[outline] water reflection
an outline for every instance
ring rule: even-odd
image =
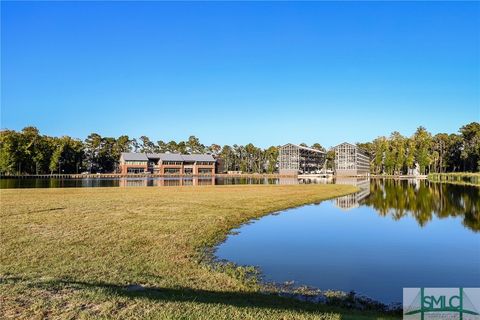
[[[475,187],[440,183],[432,183],[425,180],[419,180],[413,179],[409,180],[373,179],[370,185],[371,192],[370,196],[359,201],[358,204],[373,207],[378,214],[382,216],[390,216],[395,220],[399,220],[409,215],[413,217],[420,226],[425,226],[435,216],[439,218],[456,217],[461,217],[463,225],[474,231],[480,231],[480,188]]]
[[[386,303],[402,301],[402,287],[480,287],[480,187],[435,183],[423,180],[341,179],[335,183],[356,185],[361,189],[358,193],[313,205],[309,205],[266,216],[236,229],[216,251],[217,257],[242,265],[260,266],[266,281],[281,283],[294,280],[296,285],[309,285],[325,290],[332,289],[348,292],[352,290]]]
[[[395,220],[399,220],[409,215],[413,217],[420,226],[425,226],[435,216],[439,218],[454,217],[462,217],[464,226],[474,231],[480,231],[480,188],[476,187],[431,182],[427,180],[413,179],[383,179],[353,178],[336,179],[336,184],[345,184],[357,186],[361,190],[354,194],[339,197],[334,200],[337,207],[347,210],[364,206],[373,207],[379,215],[385,217],[390,216]]]
[[[370,193],[370,178],[342,178],[336,180],[336,184],[341,184],[352,185],[357,186],[360,190],[359,192],[352,194],[336,198],[335,201],[336,206],[346,210],[358,207],[360,205],[360,201],[366,198]]]
[[[229,177],[194,176],[190,177],[133,177],[111,178],[95,178],[73,179],[36,179],[32,178],[18,179],[0,179],[0,189],[15,188],[53,188],[76,187],[128,187],[187,186],[221,185],[266,184],[279,184],[283,185],[296,184],[319,184],[332,183],[333,179],[319,178],[298,179],[294,177],[290,178],[252,177]]]
[[[187,177],[185,178],[160,178],[150,179],[146,178],[142,179],[129,179],[127,178],[119,180],[119,187],[152,187],[159,186],[163,187],[174,186],[192,186],[215,185],[215,177]]]

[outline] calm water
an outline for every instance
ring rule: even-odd
[[[0,189],[13,188],[52,188],[75,187],[122,187],[149,186],[153,187],[160,186],[186,186],[209,185],[223,185],[246,184],[289,184],[316,183],[320,184],[329,183],[333,181],[323,178],[304,179],[288,178],[256,178],[234,177],[186,177],[182,178],[176,177],[153,177],[137,178],[134,177],[130,178],[96,178],[74,179],[35,179],[31,178],[23,179],[0,179]]]
[[[402,287],[480,287],[480,188],[430,183],[426,181],[396,181],[392,180],[354,181],[338,181],[338,183],[356,183],[362,190],[357,194],[285,211],[274,215],[270,215],[238,229],[216,250],[217,257],[243,265],[254,265],[260,267],[266,280],[280,283],[292,280],[298,285],[307,285],[323,289],[331,289],[357,292],[386,303],[402,301]]]

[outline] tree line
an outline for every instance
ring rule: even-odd
[[[122,135],[117,138],[111,137],[103,137],[96,133],[92,133],[84,141],[67,136],[55,137],[40,134],[37,128],[30,126],[19,131],[11,130],[0,130],[0,173],[4,175],[78,173],[84,172],[99,173],[115,172],[118,168],[119,159],[122,152],[161,153],[174,153],[191,154],[208,153],[218,158],[222,158],[225,170],[234,170],[246,172],[275,172],[278,155],[278,147],[274,146],[264,149],[257,147],[252,144],[225,146],[214,144],[207,146],[201,143],[197,137],[191,136],[185,141],[151,141],[149,137],[131,138],[126,135]]]
[[[472,122],[461,127],[458,134],[439,133],[435,135],[430,134],[424,127],[420,126],[411,137],[405,137],[395,130],[389,137],[383,136],[379,137],[370,142],[356,144],[360,147],[365,150],[370,157],[371,163],[371,172],[375,174],[383,174],[394,175],[405,174],[417,164],[421,174],[433,173],[456,172],[480,172],[480,124],[477,122]]]
[[[222,159],[224,171],[239,171],[251,173],[275,173],[277,169],[279,146],[271,146],[267,148],[260,148],[251,143],[244,145],[221,146],[217,144],[203,145],[196,136],[191,136],[185,141],[151,141],[146,135],[136,139],[125,135],[117,137],[103,137],[96,133],[92,133],[83,141],[69,136],[55,137],[40,134],[36,127],[26,127],[20,131],[10,130],[0,130],[0,173],[9,175],[24,174],[38,174],[96,172],[113,172],[117,170],[121,152],[167,153],[208,153]],[[405,137],[395,131],[388,137],[379,137],[371,142],[357,143],[370,157],[372,174],[405,174],[418,163],[421,173],[436,172],[480,171],[480,124],[476,121],[461,127],[458,134],[439,133],[434,136],[423,127],[419,127],[412,137]],[[327,155],[329,169],[333,166],[334,151],[328,150]],[[318,142],[309,147],[326,151]],[[303,143],[299,145],[308,146]]]

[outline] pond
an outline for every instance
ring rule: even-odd
[[[86,178],[80,179],[36,178],[13,179],[5,178],[0,179],[0,189],[17,188],[53,188],[76,187],[139,187],[146,186],[150,187],[165,186],[191,186],[214,185],[258,184],[311,184],[309,183],[319,184],[332,183],[333,179],[321,178],[304,178],[300,179],[294,178],[243,177],[195,177],[133,177],[111,178]]]
[[[358,193],[313,205],[309,205],[266,216],[236,230],[215,250],[218,259],[231,261],[239,265],[252,265],[260,268],[265,281],[280,283],[291,281],[296,285],[305,285],[325,290],[353,291],[387,304],[402,302],[402,287],[480,287],[480,188],[415,180],[355,180],[337,181],[337,183],[355,183],[362,189]]]

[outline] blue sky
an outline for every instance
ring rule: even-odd
[[[343,141],[368,141],[396,130],[410,136],[420,124],[432,132],[456,132],[461,125],[480,120],[480,4],[476,2],[262,2],[136,2],[1,2],[1,124],[2,128],[19,129],[32,124],[48,135],[69,135],[83,139],[92,131],[108,136],[127,134],[133,137],[147,135],[153,140],[182,140],[193,134],[206,144],[245,144],[250,142],[263,147],[291,142],[319,143],[327,147]]]

